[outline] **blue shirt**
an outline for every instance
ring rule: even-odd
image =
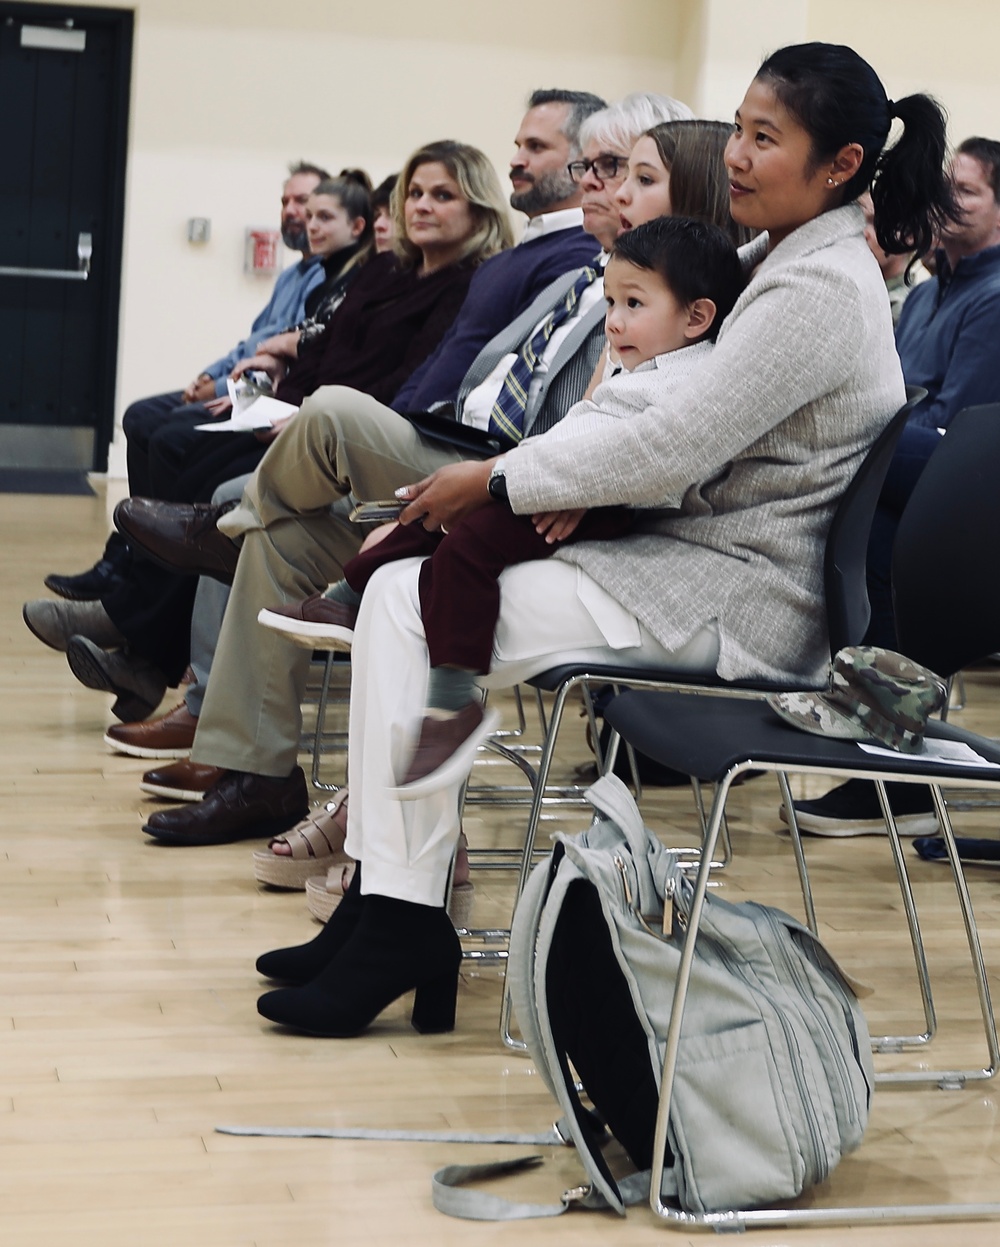
[[[435,352],[414,373],[392,401],[391,407],[400,413],[429,411],[437,403],[454,403],[468,369],[486,343],[520,315],[546,286],[561,275],[593,261],[596,241],[578,227],[546,233],[493,256],[475,271],[463,308]]]
[[[226,380],[236,363],[255,354],[259,342],[295,325],[303,319],[305,300],[309,293],[325,280],[325,272],[318,256],[309,256],[281,272],[275,283],[270,300],[254,320],[249,334],[222,358],[204,368],[203,372],[216,381],[216,395],[227,394]]]
[[[910,416],[908,423],[931,428],[946,428],[954,415],[965,407],[1000,401],[1000,245],[961,258],[952,271],[943,253],[938,252],[939,275],[916,287],[905,301],[896,332],[896,342],[906,383],[925,387],[929,394]]]

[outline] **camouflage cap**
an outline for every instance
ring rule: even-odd
[[[877,743],[907,753],[920,752],[928,719],[943,707],[946,695],[946,682],[930,670],[893,651],[865,645],[840,649],[832,664],[828,690],[771,694],[767,702],[781,717],[798,728],[814,734]]]

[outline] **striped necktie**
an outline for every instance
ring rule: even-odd
[[[515,443],[522,439],[530,384],[534,372],[554,331],[575,313],[581,294],[597,279],[598,270],[588,267],[581,271],[573,286],[545,318],[533,335],[522,347],[506,376],[490,414],[489,431]]]

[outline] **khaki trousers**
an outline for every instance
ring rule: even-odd
[[[242,537],[241,551],[191,755],[198,762],[270,776],[287,776],[296,764],[301,732],[301,706],[310,660],[308,652],[255,622],[260,609],[296,601],[342,577],[343,564],[357,553],[364,532],[347,519],[349,494],[360,501],[390,497],[397,488],[422,478],[441,466],[462,460],[460,453],[423,442],[405,419],[367,395],[346,387],[325,387],[316,391],[275,441],[244,490],[242,505],[222,518],[218,527],[232,537]]]

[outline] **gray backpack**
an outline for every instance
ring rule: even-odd
[[[843,1155],[858,1146],[865,1132],[874,1077],[868,1030],[852,989],[824,947],[803,925],[777,909],[749,902],[732,904],[710,894],[706,900],[687,1000],[671,1108],[662,1196],[690,1212],[720,1211],[791,1199],[828,1176]],[[664,1046],[693,881],[646,827],[628,789],[611,775],[589,789],[588,798],[602,817],[578,837],[559,835],[551,857],[535,869],[514,913],[507,970],[516,1017],[538,1071],[557,1101],[597,1196],[624,1215],[625,1204],[649,1197],[649,1173],[616,1182],[602,1156],[593,1114],[582,1108],[574,1083],[579,1079],[596,1109],[641,1172],[650,1163]]]

